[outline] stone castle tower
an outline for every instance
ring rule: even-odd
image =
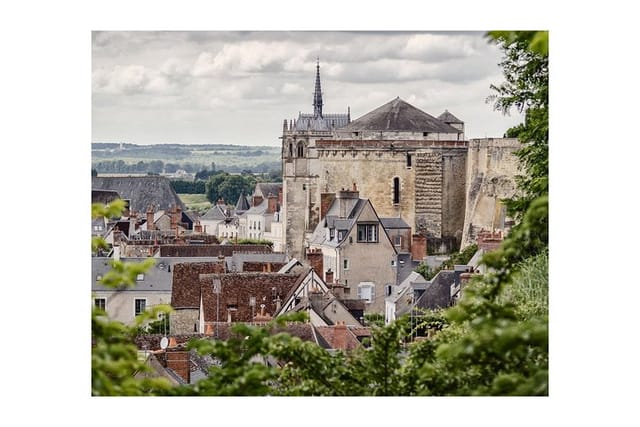
[[[297,120],[284,122],[282,141],[283,179],[283,208],[286,225],[285,238],[290,257],[303,258],[309,235],[318,223],[322,204],[328,195],[357,184],[361,197],[370,199],[379,217],[402,217],[412,228],[412,232],[426,236],[430,251],[451,252],[470,241],[472,235],[485,224],[496,226],[496,211],[503,224],[505,219],[498,202],[499,198],[512,196],[515,186],[510,184],[517,168],[513,153],[518,147],[518,140],[502,140],[498,145],[491,139],[466,141],[464,134],[464,123],[447,110],[436,118],[402,100],[398,97],[351,122],[349,108],[346,114],[324,114],[318,62],[316,69],[313,114],[300,114]],[[485,189],[493,185],[489,178],[502,184],[487,198]],[[472,165],[467,164],[470,149],[474,149]],[[468,205],[468,191],[472,191],[473,205]],[[481,209],[475,209],[479,200]]]

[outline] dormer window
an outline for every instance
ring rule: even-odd
[[[332,240],[334,239],[335,235],[335,228],[330,228],[329,231],[329,239]]]

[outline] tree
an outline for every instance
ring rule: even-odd
[[[522,217],[534,199],[548,194],[548,45],[548,32],[522,31],[497,31],[489,33],[490,40],[499,45],[506,55],[501,63],[505,78],[505,83],[490,86],[496,93],[488,98],[488,102],[492,102],[495,109],[507,114],[514,108],[520,113],[525,112],[524,123],[508,130],[505,136],[518,138],[523,144],[523,148],[516,153],[525,169],[525,174],[516,178],[520,194],[514,199],[505,201],[509,214],[517,219]]]
[[[129,327],[119,322],[110,320],[105,312],[94,305],[92,309],[91,323],[92,339],[91,365],[92,379],[92,387],[91,391],[93,396],[123,396],[167,394],[172,386],[165,378],[138,378],[137,374],[151,371],[146,363],[138,359],[137,348],[133,340],[138,330],[150,320],[156,319],[159,313],[169,314],[171,307],[164,305],[158,305],[137,316],[134,327]],[[121,290],[135,285],[137,276],[150,268],[155,263],[151,257],[140,263],[126,263],[119,261],[111,261],[111,270],[101,278],[102,284],[108,287]],[[109,217],[121,216],[125,206],[124,201],[117,200],[106,206],[98,204],[92,204],[92,218]],[[95,248],[106,246],[102,238],[92,238],[92,252]]]

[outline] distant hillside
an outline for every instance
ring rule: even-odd
[[[92,169],[96,169],[100,173],[173,173],[179,169],[194,173],[205,169],[209,170],[213,168],[230,172],[240,172],[244,170],[250,170],[254,172],[266,173],[281,169],[280,156],[280,147],[272,146],[246,146],[219,144],[204,145],[170,144],[139,145],[127,143],[92,143]]]

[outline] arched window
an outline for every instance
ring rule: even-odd
[[[297,146],[297,157],[301,158],[304,157],[304,147],[302,142],[299,142]]]
[[[394,177],[393,180],[393,203],[395,204],[399,204],[400,200],[400,180],[398,177]]]
[[[289,143],[289,157],[293,157],[293,144],[291,143]]]

